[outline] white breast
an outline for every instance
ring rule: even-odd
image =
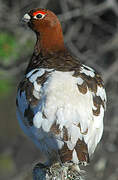
[[[64,126],[67,128],[70,139],[67,143],[69,149],[73,149],[78,139],[78,138],[85,141],[88,146],[89,153],[92,154],[94,151],[97,144],[100,140],[102,135],[103,129],[103,118],[104,112],[102,106],[101,108],[101,112],[100,116],[97,117],[93,115],[92,111],[93,103],[93,94],[88,90],[86,94],[84,94],[80,93],[76,83],[82,83],[82,79],[78,78],[72,76],[73,72],[62,72],[54,71],[50,76],[43,87],[45,99],[45,104],[44,102],[42,111],[43,110],[47,118],[46,120],[42,119],[41,121],[41,112],[37,113],[34,118],[34,125],[39,128],[42,127],[44,131],[49,132],[50,128],[56,119],[56,123],[59,124],[59,127],[61,131]],[[81,131],[80,133],[80,129],[78,126],[79,122],[81,126]],[[88,128],[88,132],[86,135],[83,133],[87,131]],[[96,126],[99,124],[99,127]]]

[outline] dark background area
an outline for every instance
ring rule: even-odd
[[[104,80],[108,98],[107,109],[104,120],[104,132],[103,137],[92,158],[90,165],[84,168],[87,173],[87,180],[118,180],[118,1],[116,0],[36,0],[32,1],[28,0],[0,0],[0,180],[28,180],[32,179],[31,172],[32,174],[32,168],[34,164],[40,157],[39,151],[31,141],[25,136],[20,128],[16,119],[15,108],[15,101],[17,86],[19,81],[22,77],[26,66],[31,56],[35,42],[35,34],[21,23],[21,18],[26,12],[35,7],[49,8],[57,14],[61,22],[64,34],[65,43],[70,52],[84,63],[94,68],[102,74]]]

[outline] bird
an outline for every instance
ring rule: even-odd
[[[91,155],[92,155],[101,139],[103,132],[103,123],[104,113],[106,109],[106,103],[107,99],[103,80],[100,74],[92,68],[82,63],[80,59],[72,56],[65,46],[62,29],[60,22],[56,15],[51,11],[47,9],[35,8],[26,13],[23,17],[23,20],[36,35],[36,43],[32,55],[23,77],[18,86],[16,101],[17,118],[21,127],[26,135],[30,137],[45,157],[44,166],[50,166],[59,163],[63,165],[66,164],[70,167],[70,164],[77,168],[81,165],[85,166],[89,164]]]

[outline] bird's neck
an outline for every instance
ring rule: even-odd
[[[48,29],[47,27],[47,29],[41,32],[36,34],[37,36],[37,41],[35,47],[35,51],[38,53],[42,53],[44,57],[45,56],[49,54],[53,54],[53,53],[65,51],[63,36],[63,34],[61,28],[55,28],[52,30],[53,29]]]

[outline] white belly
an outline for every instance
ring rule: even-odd
[[[78,139],[78,138],[82,140],[82,138],[84,138],[86,143],[89,144],[90,139],[93,128],[94,120],[92,112],[93,102],[92,98],[92,93],[89,91],[85,94],[80,93],[78,88],[77,85],[77,78],[72,76],[73,73],[67,72],[59,72],[55,71],[57,72],[53,72],[43,87],[45,99],[45,104],[44,102],[42,111],[43,110],[47,118],[45,120],[43,119],[39,123],[39,115],[40,113],[35,116],[34,121],[35,126],[39,128],[42,127],[45,132],[49,132],[52,125],[56,120],[56,124],[59,124],[60,131],[64,126],[68,129],[68,134],[70,137],[70,141],[68,142],[68,146],[71,150],[74,147]],[[87,139],[84,134],[87,130],[88,128],[88,132]],[[81,125],[81,131],[80,133],[80,128],[78,126],[79,122]]]

